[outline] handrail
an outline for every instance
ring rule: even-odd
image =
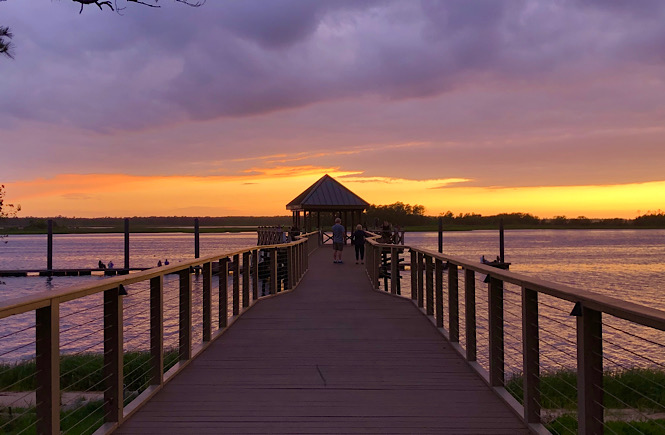
[[[523,419],[536,432],[544,431],[540,415],[539,308],[538,292],[576,305],[571,315],[576,316],[577,341],[578,415],[579,431],[583,434],[602,433],[604,425],[603,391],[603,332],[602,313],[643,326],[665,331],[665,311],[585,290],[497,268],[465,259],[407,245],[400,246],[378,243],[375,237],[367,239],[367,253],[366,270],[373,287],[379,290],[379,275],[391,281],[389,289],[387,282],[383,290],[399,297],[399,251],[409,250],[411,257],[411,299],[435,324],[449,340],[453,346],[505,401],[510,404]],[[504,332],[504,282],[521,288],[524,406],[520,405],[505,389]],[[488,290],[487,305],[489,368],[487,372],[476,361],[476,316],[475,273],[487,275]],[[465,348],[459,347],[460,307],[458,268],[463,269],[466,340]],[[444,328],[443,291],[446,285],[448,290],[447,313],[448,329]],[[389,255],[391,269],[380,274],[382,252]],[[448,276],[443,276],[447,266]]]
[[[266,245],[210,255],[205,257],[150,269],[140,272],[105,279],[97,283],[80,285],[0,302],[0,319],[28,312],[35,311],[35,360],[37,384],[36,395],[36,433],[60,433],[60,304],[95,294],[103,294],[103,355],[104,421],[96,433],[105,434],[111,432],[150,398],[169,380],[230,326],[235,320],[260,299],[257,286],[259,279],[259,251],[266,251],[270,286],[268,298],[280,292],[280,283],[284,282],[284,291],[290,291],[298,285],[308,268],[308,255],[320,245],[319,232],[310,232],[289,243]],[[123,288],[129,284],[149,281],[149,319],[143,332],[150,335],[149,383],[141,394],[128,404],[124,405],[123,376]],[[177,273],[179,284],[177,299],[179,305],[177,363],[164,375],[164,276]],[[193,346],[192,321],[194,309],[191,276],[194,272],[202,274],[202,317],[202,343]],[[219,323],[215,331],[212,321],[212,265],[219,261]],[[234,260],[232,289],[228,287],[229,260]],[[233,303],[233,316],[229,318],[227,309],[230,295]],[[245,270],[240,273],[240,262]]]
[[[478,263],[473,263],[461,258],[445,255],[430,250],[408,247],[413,251],[422,253],[435,259],[439,259],[458,266],[466,270],[472,270],[521,287],[526,287],[532,290],[572,302],[581,302],[586,306],[613,316],[654,328],[665,331],[665,311],[593,292],[513,272]]]
[[[296,241],[282,244],[265,245],[212,255],[196,259],[153,268],[131,274],[105,278],[102,283],[86,284],[77,285],[51,291],[45,291],[32,295],[0,301],[0,319],[50,305],[55,302],[61,303],[107,290],[123,285],[129,285],[156,277],[176,273],[182,270],[202,265],[202,264],[250,252],[295,246],[308,241],[308,236],[313,236],[319,234],[315,232],[300,235]]]

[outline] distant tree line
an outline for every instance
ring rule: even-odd
[[[398,202],[389,205],[370,205],[366,212],[366,221],[368,226],[373,226],[377,223],[382,224],[385,220],[393,225],[405,227],[421,226],[430,227],[438,225],[438,219],[441,218],[445,228],[455,227],[474,228],[497,228],[502,219],[506,228],[647,228],[665,228],[665,212],[660,210],[650,211],[634,219],[609,218],[601,219],[594,219],[583,216],[574,217],[558,216],[551,218],[540,218],[528,213],[505,213],[487,216],[475,213],[460,213],[456,215],[450,210],[437,216],[426,215],[424,205],[411,205]]]
[[[398,202],[388,205],[370,205],[363,217],[363,222],[369,227],[380,226],[385,220],[394,226],[400,226],[405,229],[436,229],[440,217],[445,229],[497,228],[502,219],[505,228],[665,228],[665,211],[650,211],[634,219],[609,218],[605,219],[593,219],[582,216],[574,217],[558,216],[551,218],[540,218],[528,213],[505,213],[487,216],[475,213],[460,213],[456,215],[452,212],[448,211],[437,216],[426,215],[424,206]],[[124,231],[124,219],[115,217],[83,218],[57,216],[52,218],[55,232],[88,232],[93,231],[120,232]],[[7,203],[3,211],[3,191],[0,187],[0,230],[5,234],[15,232],[23,232],[46,233],[48,218],[16,217],[16,207],[9,208]],[[247,216],[213,217],[199,217],[199,226],[204,227],[229,227],[291,225],[291,216]],[[178,216],[155,216],[151,217],[130,217],[130,228],[132,232],[148,231],[173,230],[186,231],[194,227],[194,217]]]

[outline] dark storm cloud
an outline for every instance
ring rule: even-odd
[[[169,4],[158,10],[130,4],[122,16],[89,8],[80,16],[71,4],[35,4],[14,0],[0,4],[9,13],[2,16],[15,31],[18,60],[2,65],[5,82],[0,89],[5,124],[8,117],[72,125],[100,131],[131,130],[181,121],[247,116],[359,96],[377,96],[393,100],[432,96],[479,84],[492,83],[508,87],[531,82],[565,82],[605,72],[616,65],[648,63],[662,65],[665,38],[663,2],[579,1],[538,2],[522,0],[492,1],[377,1],[245,0],[210,2],[198,10]]]

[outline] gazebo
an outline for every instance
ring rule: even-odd
[[[368,203],[333,178],[326,174],[285,206],[287,210],[291,210],[293,214],[293,225],[298,228],[303,228],[307,233],[313,229],[313,217],[312,213],[316,213],[316,228],[321,228],[321,214],[329,213],[341,218],[345,229],[352,228],[361,221],[363,211],[368,207]]]

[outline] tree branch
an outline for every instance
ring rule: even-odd
[[[13,46],[11,42],[5,39],[10,39],[13,37],[13,33],[10,31],[9,27],[0,26],[0,54],[8,57],[14,59],[12,51]]]
[[[113,6],[110,1],[106,0],[105,1],[97,0],[74,0],[72,1],[77,2],[81,4],[81,10],[80,8],[79,14],[81,14],[85,5],[96,4],[102,11],[104,5],[109,7],[112,11],[114,10]]]

